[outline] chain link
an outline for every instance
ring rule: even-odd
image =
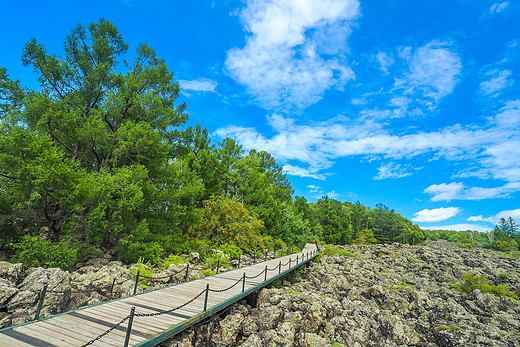
[[[263,270],[258,274],[255,276],[245,276],[246,279],[253,279],[258,277],[264,273],[265,271],[265,269]]]
[[[181,305],[166,311],[160,311],[155,313],[143,314],[145,313],[139,314],[134,314],[134,317],[153,317],[171,313],[184,307],[193,302],[203,294],[205,294],[206,290],[205,288],[203,291],[193,298],[185,303]]]
[[[128,319],[130,318],[130,315],[125,316],[122,320],[110,328],[106,331],[95,338],[84,344],[80,347],[85,347],[91,345],[95,342],[99,340],[111,332],[118,327]]]
[[[210,292],[215,292],[217,293],[224,292],[231,289],[237,285],[237,284],[241,283],[243,279],[241,278],[238,280],[232,285],[224,289],[219,290],[209,289]]]

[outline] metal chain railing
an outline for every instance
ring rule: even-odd
[[[154,313],[143,314],[145,313],[137,314],[135,314],[135,317],[152,317],[159,316],[164,314],[168,314],[183,308],[184,307],[193,302],[197,299],[202,295],[206,293],[207,289],[205,289],[202,291],[197,295],[193,298],[183,304],[169,310],[161,311]]]

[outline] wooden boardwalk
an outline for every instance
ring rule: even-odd
[[[114,346],[124,346],[129,321],[132,320],[129,346],[152,346],[204,319],[216,313],[311,260],[317,250],[315,245],[307,244],[301,253],[289,255],[211,276],[158,289],[45,318],[40,320],[9,328],[0,331],[0,346],[83,346],[87,344],[103,347]],[[133,307],[135,311],[133,318],[128,318]],[[112,330],[98,340],[90,342],[110,330]],[[269,271],[265,274],[266,266]],[[206,301],[206,310],[203,309]]]

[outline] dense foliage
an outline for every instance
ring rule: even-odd
[[[325,197],[311,203],[300,197],[293,198],[292,186],[274,159],[268,152],[252,150],[247,153],[235,140],[227,138],[216,144],[212,142],[207,130],[201,126],[183,127],[188,117],[184,105],[177,102],[179,86],[163,60],[158,58],[153,50],[145,44],[137,46],[134,60],[128,58],[128,46],[112,23],[102,19],[86,27],[77,25],[65,39],[63,56],[50,53],[34,39],[26,43],[22,57],[23,64],[34,69],[42,86],[36,91],[26,89],[17,81],[10,79],[4,68],[0,72],[0,249],[11,253],[28,266],[43,265],[69,268],[86,257],[109,252],[127,262],[149,262],[158,265],[167,254],[198,251],[203,258],[211,257],[208,250],[215,247],[252,252],[264,247],[275,249],[302,245],[309,241],[320,241],[339,244],[389,242],[421,243],[425,237],[421,229],[382,204],[371,210],[360,203],[343,202]]]

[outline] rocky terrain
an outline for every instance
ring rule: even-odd
[[[254,308],[243,302],[235,304],[224,317],[217,317],[207,324],[190,329],[162,344],[163,347],[182,346],[400,346],[520,346],[520,303],[506,296],[498,296],[475,289],[467,293],[454,290],[452,284],[463,283],[465,274],[484,275],[489,281],[489,285],[502,285],[517,293],[520,288],[520,261],[480,249],[463,249],[452,243],[437,241],[425,246],[412,246],[400,244],[338,247],[351,253],[344,255],[323,256],[293,282],[279,288],[263,289]]]

